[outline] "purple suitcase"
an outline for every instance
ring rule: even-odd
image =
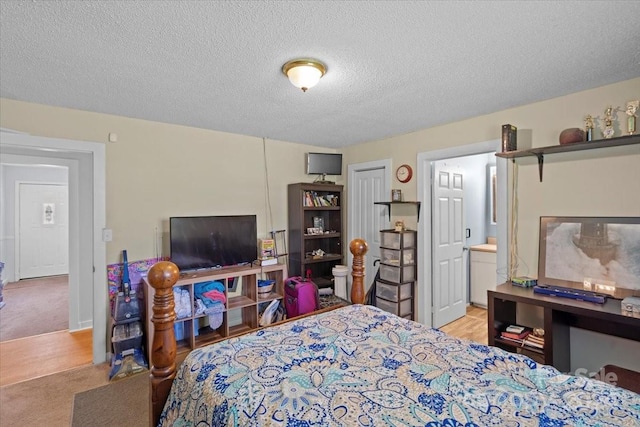
[[[312,281],[298,276],[287,278],[285,282],[285,305],[287,317],[290,318],[312,312],[320,308],[318,288],[316,284]]]

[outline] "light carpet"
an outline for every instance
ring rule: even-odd
[[[148,370],[140,373],[121,379],[100,387],[75,394],[74,400],[71,427],[104,426],[121,426],[144,427],[149,425],[149,401],[150,397],[149,388],[150,381]]]
[[[69,329],[68,293],[68,276],[64,275],[49,278],[31,279],[8,283],[3,290],[3,295],[5,304],[0,310],[0,341],[5,341]]]
[[[104,385],[108,383],[109,364],[90,365],[6,386],[0,387],[0,426],[41,426],[66,427],[70,425],[74,397],[75,393],[81,392]],[[106,424],[92,424],[97,426]]]

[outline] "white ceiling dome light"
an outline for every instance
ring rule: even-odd
[[[287,76],[293,85],[299,88],[304,92],[317,84],[326,71],[324,64],[314,59],[295,59],[284,64],[282,68],[283,73]]]

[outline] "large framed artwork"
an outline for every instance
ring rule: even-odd
[[[640,217],[558,217],[542,216],[540,220],[538,283],[565,286],[583,286],[589,283],[597,285],[640,290]]]

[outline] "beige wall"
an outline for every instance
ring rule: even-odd
[[[286,188],[287,183],[311,180],[304,173],[304,153],[310,151],[335,151],[312,146],[269,140],[265,141],[271,214],[265,198],[265,171],[262,142],[260,138],[47,106],[4,99],[0,99],[0,126],[37,135],[105,143],[107,148],[107,226],[113,229],[113,241],[107,245],[107,263],[118,262],[121,249],[128,249],[130,260],[155,256],[156,229],[164,234],[165,256],[169,217],[175,215],[258,214],[258,234],[265,235],[270,229],[287,229]],[[518,159],[519,234],[518,238],[522,269],[520,274],[535,274],[537,266],[538,217],[542,215],[597,215],[640,216],[640,145],[552,155],[545,157],[544,182],[540,183],[537,176],[537,165],[533,159]],[[582,127],[584,115],[602,116],[606,105],[623,106],[628,100],[640,98],[640,77],[631,80],[387,139],[344,148],[344,164],[391,158],[395,167],[405,162],[415,167],[418,153],[490,140],[499,139],[501,124],[510,123],[521,129],[532,129],[533,146],[555,145],[561,130],[570,127]],[[416,178],[407,184],[393,183],[392,188],[401,188],[407,201],[416,198]],[[118,133],[118,143],[108,143],[108,133]],[[618,123],[624,124],[625,114],[620,111]]]
[[[640,216],[640,145],[549,155],[545,156],[544,181],[539,183],[537,163],[534,158],[517,159],[517,171],[519,209],[518,214],[518,248],[520,257],[518,275],[537,275],[538,227],[539,217],[546,215],[595,216]],[[602,117],[607,105],[624,108],[627,101],[640,98],[640,77],[631,80],[445,125],[387,139],[349,147],[344,150],[345,163],[352,164],[387,158],[392,159],[394,168],[403,163],[416,167],[418,153],[474,143],[500,139],[502,124],[509,123],[521,129],[531,129],[533,146],[538,147],[558,144],[558,137],[563,128],[584,127],[583,120],[586,114]],[[394,179],[392,188],[401,188],[406,200],[415,200],[417,189],[416,178],[407,184],[401,184]],[[620,110],[615,135],[620,136],[627,116]],[[602,138],[598,130],[595,139]]]
[[[163,241],[163,255],[168,255],[168,220],[169,216],[257,214],[259,238],[266,236],[269,230],[287,229],[287,184],[294,182],[307,182],[314,179],[304,174],[304,153],[310,151],[335,152],[335,150],[266,139],[264,151],[262,139],[240,135],[28,103],[0,98],[0,126],[34,135],[106,143],[106,193],[107,227],[113,229],[113,241],[107,244],[107,263],[119,262],[121,250],[127,249],[130,261],[155,257],[156,231],[163,235],[156,240]],[[270,207],[266,200],[265,159],[268,176]],[[117,133],[118,141],[114,143],[108,142],[108,133]]]

